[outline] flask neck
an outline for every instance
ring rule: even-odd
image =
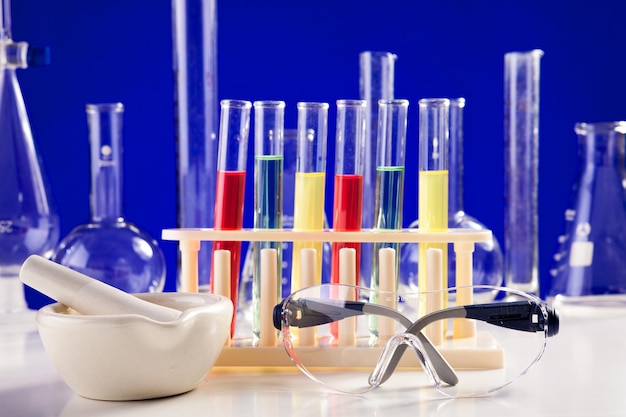
[[[597,167],[613,167],[620,171],[624,171],[625,144],[626,122],[612,122],[608,123],[583,123],[577,124],[575,129],[578,135],[579,145],[579,167],[586,169]]]
[[[0,0],[0,41],[11,40],[11,0]]]
[[[111,104],[88,104],[86,110],[87,112],[91,153],[91,213],[93,222],[114,222],[122,220],[122,128],[123,106],[120,102]]]

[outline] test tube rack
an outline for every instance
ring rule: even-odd
[[[321,231],[298,231],[290,229],[259,229],[221,230],[197,228],[194,229],[164,229],[161,236],[165,240],[178,241],[180,254],[180,274],[181,290],[193,292],[198,290],[198,253],[202,241],[243,241],[254,242],[259,241],[294,242],[298,241],[313,242],[386,242],[409,243],[443,243],[452,244],[456,257],[456,287],[472,286],[473,267],[472,262],[475,243],[488,242],[493,238],[490,230],[450,229],[443,231],[425,231],[417,229],[386,230],[380,229],[364,229],[360,231],[335,231],[330,229]],[[474,334],[475,330],[471,328],[459,329],[464,337],[437,348],[453,368],[495,369],[503,367],[504,352],[494,341],[490,334],[481,332]],[[252,346],[233,342],[224,348],[215,365],[219,367],[293,367],[293,363],[281,346]],[[308,363],[312,366],[348,368],[365,366],[375,362],[380,355],[383,347],[338,347],[326,348],[313,347],[305,349],[314,350],[318,363]],[[472,304],[472,291],[459,291],[457,295],[457,304]],[[420,366],[415,355],[404,355],[400,366],[414,367]]]

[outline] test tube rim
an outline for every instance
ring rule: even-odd
[[[219,102],[222,107],[227,106],[232,108],[249,109],[253,106],[251,102],[246,100],[232,99],[224,99]]]

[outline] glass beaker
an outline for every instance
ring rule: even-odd
[[[337,100],[336,144],[335,149],[336,154],[335,167],[334,192],[333,229],[337,231],[361,231],[362,212],[363,178],[365,146],[365,124],[366,104],[365,100]],[[354,242],[333,242],[332,247],[332,259],[331,282],[340,283],[339,268],[339,253],[342,248],[354,248],[356,252],[356,285],[359,285],[360,247],[360,243]]]
[[[534,294],[538,294],[538,173],[539,119],[539,93],[540,59],[544,54],[540,49],[527,52],[513,52],[505,54],[504,96],[505,100],[504,135],[505,153],[504,157],[505,175],[505,222],[504,226],[505,244],[505,283],[507,287]]]
[[[397,56],[393,53],[382,51],[366,51],[359,54],[359,85],[360,99],[366,101],[365,126],[365,151],[363,165],[362,228],[369,229],[375,227],[376,215],[374,209],[376,202],[375,196],[377,176],[378,129],[379,99],[390,100],[394,98],[394,72]],[[360,257],[360,278],[365,286],[370,285],[370,280],[373,264],[373,244],[368,242],[362,242]]]
[[[284,152],[284,117],[285,103],[281,101],[255,101],[254,136],[255,153],[254,170],[254,229],[282,229]],[[276,271],[282,271],[282,242],[258,242],[252,242],[254,267],[253,272],[252,304],[253,308],[253,333],[258,339],[260,329],[261,253],[262,249],[276,249]],[[282,272],[278,276],[276,299],[280,299],[282,292]]]
[[[91,218],[88,223],[75,227],[59,244],[51,259],[58,263],[130,293],[161,291],[165,283],[166,269],[164,256],[156,241],[134,224],[127,221],[122,215],[122,188],[123,184],[122,153],[122,124],[124,108],[121,103],[106,103],[102,104],[87,104],[86,109],[88,123],[91,159]]]
[[[32,47],[24,42],[13,42],[11,37],[10,0],[1,0],[0,5],[0,186],[0,322],[13,322],[17,320],[32,320],[24,298],[23,285],[19,278],[19,270],[24,260],[33,253],[48,257],[59,240],[59,220],[48,182],[40,160],[32,133],[21,90],[16,75],[16,69],[21,69],[36,65],[48,65],[48,49]]]
[[[177,168],[178,226],[184,228],[214,227],[214,213],[217,165],[217,133],[219,113],[217,95],[217,37],[216,0],[172,0],[172,8],[174,67],[176,85],[175,94],[175,113],[177,153]],[[198,251],[198,283],[178,282],[178,289],[182,291],[208,291],[212,261],[212,241],[204,241]]]
[[[575,125],[578,141],[577,179],[573,187],[571,201],[565,213],[565,233],[559,237],[559,248],[554,256],[555,264],[551,270],[552,284],[548,296],[556,297],[555,302],[566,308],[582,305],[605,308],[601,311],[617,306],[626,307],[626,187],[625,148],[626,121],[597,123],[579,123]]]

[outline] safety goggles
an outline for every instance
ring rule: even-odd
[[[332,389],[347,393],[364,393],[385,383],[394,372],[410,372],[410,383],[417,387],[433,387],[448,397],[463,397],[487,394],[506,386],[525,373],[541,358],[546,346],[547,338],[558,333],[559,321],[557,313],[532,295],[506,288],[482,286],[452,288],[435,292],[409,293],[392,293],[341,284],[322,284],[294,292],[274,308],[274,326],[280,331],[285,349],[296,366],[310,378]],[[457,300],[485,299],[483,295],[503,292],[515,297],[515,301],[460,305],[452,305]],[[433,306],[448,306],[433,310]]]

